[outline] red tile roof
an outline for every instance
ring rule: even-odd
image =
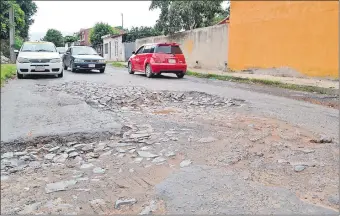
[[[215,25],[221,25],[222,24],[229,23],[229,16],[226,17],[218,23]]]

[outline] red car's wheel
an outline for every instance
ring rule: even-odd
[[[146,75],[148,78],[152,78],[154,74],[153,73],[150,65],[148,63],[145,68],[145,71]]]
[[[185,74],[183,73],[178,73],[176,74],[178,78],[183,78]]]
[[[134,74],[134,71],[132,70],[132,66],[131,62],[128,62],[128,73],[130,74]]]

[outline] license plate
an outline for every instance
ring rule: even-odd
[[[35,71],[45,71],[45,67],[43,66],[36,66],[35,69]]]
[[[89,64],[88,67],[93,68],[95,68],[95,64]]]
[[[174,59],[169,59],[168,62],[172,64],[176,63],[176,60]]]

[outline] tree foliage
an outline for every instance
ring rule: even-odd
[[[100,23],[96,23],[94,26],[90,31],[90,41],[93,46],[98,46],[96,45],[102,44],[102,38],[100,37],[110,34],[119,34],[119,30],[118,30],[114,28],[108,24],[107,23],[99,22]]]
[[[152,0],[149,10],[160,9],[161,12],[155,26],[156,29],[163,32],[165,35],[172,34],[181,30],[189,30],[197,28],[205,27],[213,25],[216,15],[223,13],[223,9],[221,5],[222,0],[209,1],[182,1],[160,0]]]
[[[133,27],[127,31],[126,37],[125,38],[125,42],[133,42],[137,39],[148,37],[157,36],[162,35],[162,32],[157,30],[157,29],[153,27],[142,26],[140,27]]]
[[[37,7],[36,3],[31,0],[15,0],[20,7],[24,13],[25,15],[24,17],[25,23],[24,27],[20,30],[19,36],[25,39],[28,39],[29,33],[29,27],[34,23],[34,19],[32,18],[37,11]]]
[[[213,24],[216,24],[223,20],[225,18],[229,16],[230,14],[230,4],[228,4],[228,6],[220,13],[216,14],[216,15],[213,21]]]
[[[23,44],[24,41],[21,37],[17,36],[15,38],[14,49],[19,50]]]
[[[22,30],[25,26],[26,25],[25,20],[25,14],[23,10],[20,7],[14,0],[9,0],[11,1],[0,1],[1,11],[0,17],[1,29],[0,35],[1,39],[8,39],[9,37],[9,30],[10,26],[9,17],[9,10],[12,5],[14,9],[14,14],[15,26],[16,34],[20,34]]]
[[[60,47],[64,46],[63,37],[61,32],[55,29],[48,29],[48,32],[47,30],[46,34],[43,39],[45,41],[53,42],[54,43],[56,47]]]
[[[65,36],[64,38],[64,42],[66,43],[70,43],[78,41],[80,38],[79,33],[74,33],[73,35]]]
[[[30,0],[2,0],[4,1],[0,1],[1,12],[0,17],[0,21],[1,25],[0,34],[1,39],[8,39],[9,37],[9,10],[12,5],[13,5],[15,14],[14,13],[15,20],[15,24],[16,34],[22,38],[28,38],[28,34],[30,25],[33,24],[34,20],[32,19],[33,15],[37,12],[37,7],[35,3]]]

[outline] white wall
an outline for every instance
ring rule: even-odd
[[[175,42],[179,43],[182,50],[185,56],[188,66],[192,68],[195,67],[204,69],[225,70],[228,57],[228,24],[218,25],[209,27],[196,29],[189,31],[180,32],[170,36],[161,36],[144,38],[136,40],[136,50],[142,45],[147,43],[168,42]]]
[[[122,36],[118,36],[120,37],[110,38],[104,38],[103,41],[103,56],[105,60],[110,61],[124,61],[124,57],[122,40]],[[108,53],[105,53],[105,44],[108,44]],[[118,45],[118,53],[115,52],[115,45]],[[110,41],[111,43],[111,48],[110,45]],[[110,55],[110,51],[111,53],[111,58]]]

